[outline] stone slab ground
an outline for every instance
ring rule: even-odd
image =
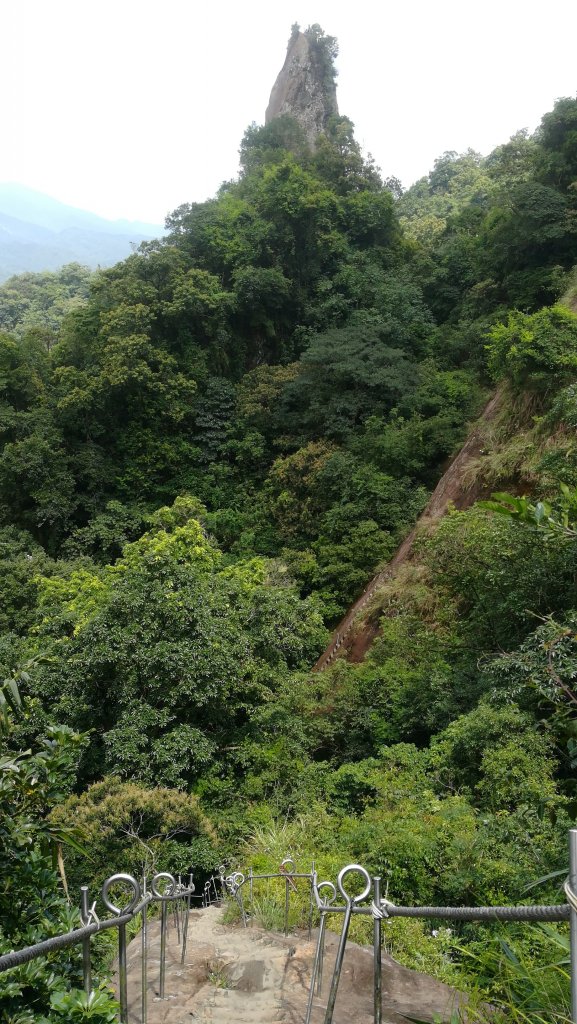
[[[215,906],[190,914],[187,952],[184,965],[180,963],[181,951],[173,921],[168,931],[165,1000],[159,999],[160,933],[158,920],[149,924],[148,995],[148,1024],[303,1024],[316,937],[298,933],[286,937],[255,927],[245,928],[223,924],[221,908]],[[436,1020],[450,1021],[451,1013],[459,1004],[459,994],[436,979],[401,966],[383,953],[383,1024],[406,1024],[412,1016],[429,1023]],[[348,943],[334,1017],[334,1024],[373,1024],[372,950]],[[140,935],[128,945],[129,1024],[141,1024],[140,984],[141,974]],[[314,1000],[312,1024],[323,1023],[338,936],[327,933],[323,994]]]

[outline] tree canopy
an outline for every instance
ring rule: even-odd
[[[450,903],[520,902],[529,883],[543,876],[543,899],[557,900],[550,874],[565,865],[566,832],[577,814],[575,653],[577,324],[575,312],[577,100],[564,97],[531,136],[522,130],[490,154],[445,152],[427,176],[405,191],[363,155],[348,117],[332,117],[313,150],[291,117],[249,127],[241,143],[239,176],[204,203],[186,203],[169,215],[164,239],[143,244],[125,261],[93,275],[74,264],[55,274],[23,275],[0,287],[0,713],[1,860],[10,876],[0,945],[11,949],[71,920],[61,875],[50,858],[56,843],[70,884],[102,879],[109,869],[188,868],[209,872],[226,856],[274,867],[276,854],[312,856],[330,873],[355,858],[388,880],[395,902]],[[493,926],[474,938],[465,927],[443,940],[396,922],[395,955],[467,988],[472,971],[495,1020],[557,1021],[568,992],[553,957],[562,932],[513,936],[515,960],[535,967],[530,993],[502,967]],[[382,585],[366,608],[374,642],[361,664],[340,659],[322,673],[310,672],[336,623],[406,537],[496,385],[493,415],[478,424],[454,509],[417,532],[410,560],[379,576]],[[64,959],[0,985],[0,1014],[13,1023],[54,1024],[79,977]],[[305,30],[327,74],[333,75],[336,41],[315,24]],[[103,990],[103,1015],[115,1012]]]

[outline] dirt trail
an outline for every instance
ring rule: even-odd
[[[450,502],[460,510],[473,504],[480,496],[476,489],[463,487],[463,475],[470,463],[480,455],[483,445],[483,427],[495,418],[501,407],[504,393],[499,389],[488,403],[465,443],[442,477],[432,494],[427,506],[414,527],[397,550],[391,562],[373,578],[363,593],[349,610],[336,629],[327,648],[314,666],[314,671],[321,671],[329,666],[339,654],[346,654],[349,660],[356,662],[362,661],[378,632],[378,623],[368,621],[360,622],[360,614],[371,601],[378,589],[392,577],[409,556],[416,533],[422,523],[443,517]]]
[[[170,928],[168,936],[165,999],[161,1001],[158,994],[160,936],[158,921],[149,925],[148,1000],[148,1024],[297,1024],[304,1021],[316,935],[309,941],[303,933],[283,936],[254,927],[247,929],[222,924],[222,909],[213,907],[191,913],[186,958],[182,967],[175,927]],[[459,995],[437,980],[401,966],[384,952],[383,957],[383,1024],[407,1024],[410,1016],[426,1022],[450,1020],[451,1012],[459,1003]],[[347,947],[333,1024],[373,1024],[372,982],[373,952],[350,942]],[[128,947],[129,1020],[133,1024],[141,1021],[140,983],[141,974],[140,941],[139,935]],[[329,932],[327,939],[323,992],[314,1000],[312,1024],[322,1024],[338,938]]]

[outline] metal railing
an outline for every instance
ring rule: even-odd
[[[100,896],[102,905],[115,916],[101,920],[96,909],[96,900],[91,907],[87,886],[81,886],[81,927],[16,951],[0,956],[0,973],[69,946],[82,944],[82,969],[84,990],[88,996],[92,989],[91,938],[100,932],[113,928],[118,929],[118,992],[121,1024],[128,1024],[127,925],[141,914],[141,1024],[146,1024],[148,988],[148,907],[154,903],[160,904],[160,940],[159,997],[165,999],[166,969],[166,945],[169,922],[169,903],[172,907],[178,943],[181,947],[181,965],[186,955],[191,898],[200,898],[206,906],[204,896],[196,897],[192,873],[184,884],[180,875],[176,877],[168,872],[159,872],[151,879],[148,891],[146,876],[140,882],[130,874],[118,873],[111,876],[103,884]],[[110,891],[115,886],[127,887],[132,891],[128,903],[122,907],[116,906],[109,897]]]
[[[244,927],[248,927],[250,917],[242,894],[247,885],[252,908],[255,883],[279,878],[284,884],[284,934],[288,936],[291,894],[298,892],[298,880],[308,881],[308,932],[310,940],[315,909],[319,923],[304,1024],[310,1024],[315,998],[322,995],[327,919],[330,915],[342,915],[342,923],[324,1013],[324,1024],[332,1024],[351,921],[354,915],[370,916],[373,923],[373,980],[374,1024],[382,1024],[382,925],[387,918],[402,917],[472,921],[570,921],[571,1022],[577,1024],[577,828],[569,832],[570,871],[565,886],[568,903],[557,905],[458,907],[434,906],[398,906],[381,895],[381,877],[371,875],[361,864],[349,864],[339,872],[336,882],[319,881],[314,865],[309,872],[298,872],[292,858],[283,859],[278,872],[258,874],[235,871],[227,875],[224,865],[206,881],[202,894],[196,895],[192,873],[184,884],[181,877],[161,871],[152,878],[149,891],[144,878],[141,885],[133,876],[124,873],[112,875],[102,886],[101,901],[114,917],[99,920],[94,902],[91,907],[86,886],[81,889],[81,915],[83,927],[0,957],[0,973],[59,949],[81,943],[84,987],[88,994],[91,990],[91,938],[101,930],[118,928],[118,984],[121,1022],[128,1023],[127,962],[126,926],[141,913],[141,1024],[147,1022],[148,966],[148,908],[153,901],[160,904],[160,942],[159,997],[165,999],[166,951],[170,903],[183,965],[186,957],[191,899],[199,899],[204,909],[227,894],[237,902]],[[108,898],[111,888],[117,885],[127,886],[133,891],[127,905],[119,908]],[[354,874],[357,878],[356,894],[345,887],[345,880]]]
[[[239,905],[244,926],[248,925],[249,917],[242,896],[242,888],[248,884],[252,900],[254,882],[262,879],[285,878],[284,934],[288,934],[289,902],[295,879],[309,879],[311,898],[309,917],[309,939],[313,920],[313,901],[320,918],[304,1024],[310,1024],[315,996],[320,997],[322,993],[327,917],[341,914],[343,919],[326,1003],[323,1024],[332,1024],[351,920],[354,915],[370,916],[373,920],[373,1012],[374,1024],[382,1024],[382,924],[387,918],[400,917],[429,919],[494,922],[570,921],[571,1022],[577,1024],[577,828],[569,832],[570,873],[563,887],[569,903],[555,905],[494,906],[472,907],[422,906],[398,906],[381,896],[381,877],[371,875],[361,864],[349,864],[340,871],[335,885],[330,881],[319,882],[314,866],[309,873],[298,873],[291,858],[283,861],[278,873],[255,875],[250,868],[249,873],[235,872],[221,879],[222,887]],[[355,895],[348,891],[344,884],[346,877],[355,874],[363,888]],[[336,903],[339,893],[343,902]]]
[[[321,996],[326,924],[327,915],[343,914],[343,922],[337,948],[324,1016],[324,1024],[332,1024],[351,919],[356,914],[371,916],[373,920],[373,980],[374,1024],[382,1024],[382,920],[395,917],[430,918],[456,920],[513,921],[565,921],[577,917],[572,905],[545,906],[433,907],[417,907],[398,906],[381,896],[381,877],[371,877],[363,866],[351,863],[339,872],[336,886],[331,882],[314,882],[315,901],[321,918],[312,970],[305,1024],[310,1024],[315,995]],[[362,891],[355,896],[344,887],[345,877],[353,874],[359,875],[363,886]],[[572,945],[571,959],[572,997],[574,990],[576,947]],[[343,903],[336,904],[338,893],[343,898]],[[572,1022],[577,1024],[577,1016],[573,1010]]]
[[[288,936],[289,926],[289,914],[291,893],[297,893],[297,880],[302,879],[308,880],[309,890],[308,933],[310,939],[312,932],[312,925],[314,906],[314,890],[316,875],[314,861],[310,872],[298,872],[292,858],[284,858],[277,873],[254,874],[251,867],[246,875],[238,870],[227,876],[224,874],[225,868],[221,865],[219,879],[222,892],[231,896],[238,904],[244,928],[248,926],[249,920],[243,898],[243,887],[248,884],[251,903],[253,899],[254,883],[264,880],[283,879],[285,891],[284,902],[284,935]]]

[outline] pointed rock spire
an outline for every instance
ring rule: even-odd
[[[293,117],[301,126],[310,145],[314,146],[318,136],[325,128],[329,118],[338,114],[335,79],[336,73],[332,62],[337,53],[336,40],[325,35],[318,25],[311,26],[304,33],[295,25],[289,42],[285,61],[273,87],[265,117],[265,123],[269,124],[274,118],[286,115]]]

